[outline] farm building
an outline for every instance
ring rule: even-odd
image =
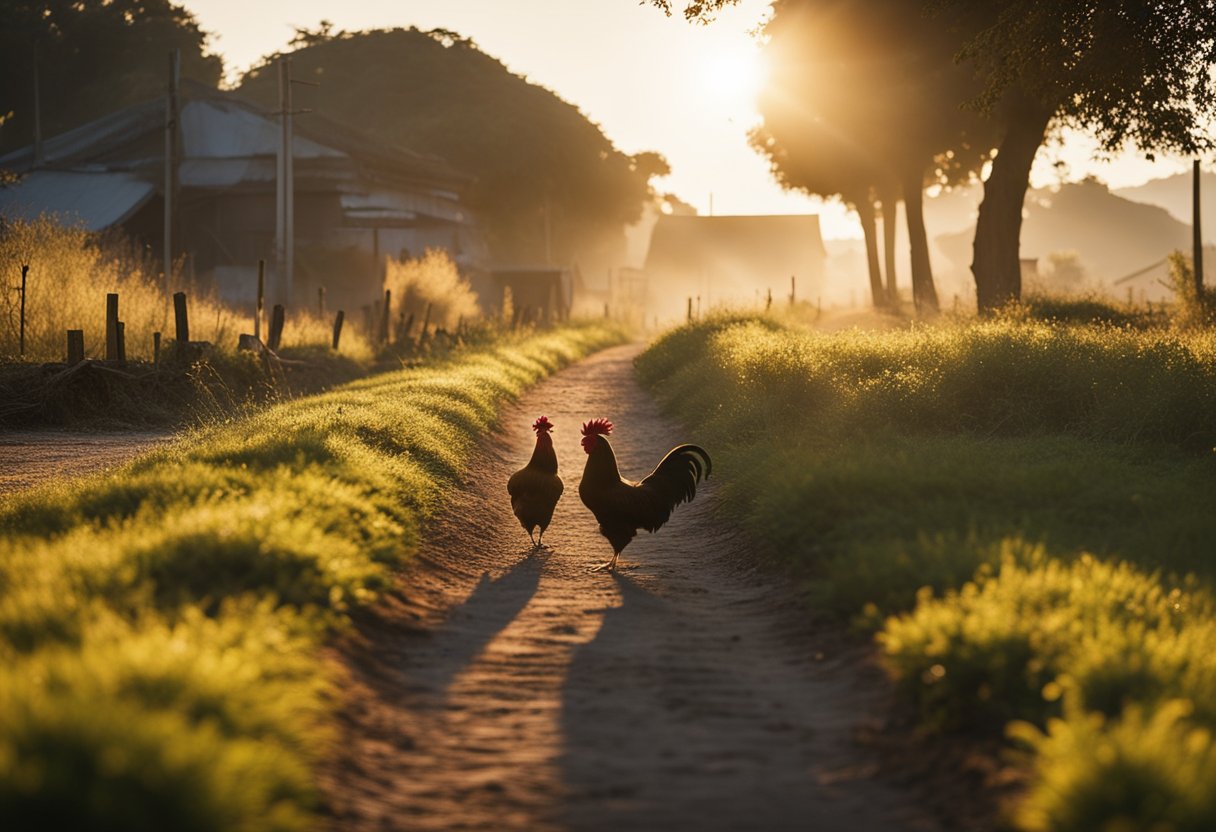
[[[703,309],[725,303],[751,303],[771,289],[775,296],[788,294],[791,276],[796,278],[799,296],[813,300],[822,288],[826,255],[817,215],[700,216],[694,215],[664,215],[659,218],[653,230],[644,268],[650,282],[648,290],[652,308],[666,316],[682,314],[687,297],[699,298]]]
[[[383,257],[419,256],[428,248],[446,249],[461,267],[474,267],[485,255],[479,231],[461,202],[461,190],[470,181],[440,159],[377,143],[313,113],[294,117],[294,283],[279,292],[299,303],[314,303],[322,286],[331,305],[359,306],[379,296]],[[283,139],[279,117],[233,95],[185,80],[181,85],[174,169],[176,179],[172,236],[174,254],[197,287],[235,303],[250,301],[255,293],[257,262],[266,260],[269,286],[275,286],[277,155]],[[21,175],[18,184],[0,190],[0,219],[54,214],[95,231],[122,229],[162,260],[164,233],[166,97],[125,108],[44,142],[37,162],[32,145],[0,158],[0,168]]]

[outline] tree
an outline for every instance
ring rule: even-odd
[[[338,32],[324,26],[318,31],[298,33],[292,58],[294,76],[320,84],[299,94],[299,103],[337,122],[354,127],[388,144],[442,157],[454,167],[474,177],[466,198],[485,228],[494,257],[500,261],[532,263],[544,262],[616,265],[618,248],[624,246],[624,227],[640,217],[652,177],[668,173],[667,163],[655,152],[630,156],[618,151],[595,123],[557,95],[516,75],[468,39],[448,30],[397,29],[356,33]],[[277,102],[277,76],[268,62],[250,71],[241,81],[240,92],[269,108]]]
[[[979,211],[972,266],[980,311],[987,313],[1021,297],[1019,243],[1023,206],[1033,161],[1050,128],[1072,127],[1094,134],[1106,152],[1114,153],[1133,146],[1150,155],[1163,151],[1192,156],[1216,146],[1202,126],[1216,117],[1216,88],[1210,75],[1216,62],[1216,8],[1211,0],[1059,0],[925,0],[944,30],[956,33],[962,44],[958,58],[973,69],[982,89],[969,100],[975,109],[990,116],[1002,131]],[[689,19],[705,20],[737,0],[691,0],[682,9]],[[651,0],[653,4],[671,13],[671,0]]]
[[[31,144],[34,137],[34,65],[38,64],[43,136],[52,136],[127,105],[165,93],[168,76],[168,52],[175,47],[181,51],[181,75],[215,86],[223,75],[221,58],[206,53],[207,37],[188,10],[168,0],[112,0],[104,3],[67,0],[0,0],[0,94],[0,152]]]
[[[985,87],[974,103],[983,111],[999,114],[1005,128],[979,210],[972,265],[981,312],[988,312],[1020,297],[1019,235],[1031,164],[1051,125],[1084,129],[1097,137],[1104,150],[1115,153],[1131,144],[1147,153],[1168,152],[1192,155],[1215,146],[1200,126],[1216,115],[1216,94],[1210,74],[1216,59],[1216,11],[1211,0],[1069,0],[1047,4],[1036,0],[933,0],[939,15],[968,35],[959,58],[973,66]]]
[[[937,311],[938,301],[933,282],[923,215],[923,191],[926,184],[950,185],[971,179],[986,157],[989,128],[982,120],[960,109],[957,102],[969,91],[970,80],[952,62],[959,43],[937,23],[926,18],[918,5],[899,0],[775,0],[772,17],[763,29],[772,70],[771,86],[762,94],[760,107],[764,122],[752,137],[754,146],[769,157],[780,182],[825,195],[841,190],[835,181],[844,173],[865,183],[852,182],[853,193],[871,193],[865,201],[854,197],[866,233],[875,303],[881,304],[869,226],[875,193],[881,200],[887,259],[887,298],[895,302],[893,249],[895,204],[900,195],[904,199],[911,249],[913,296],[917,309],[926,315]]]

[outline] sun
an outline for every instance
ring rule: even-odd
[[[767,74],[762,55],[758,47],[750,43],[714,51],[704,59],[702,70],[702,84],[705,94],[713,100],[731,109],[747,112],[755,111],[757,97],[767,80]]]

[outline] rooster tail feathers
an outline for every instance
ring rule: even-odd
[[[695,497],[697,485],[703,478],[708,479],[712,470],[712,464],[708,453],[699,445],[685,444],[672,449],[663,459],[651,474],[641,481],[640,485],[655,488],[667,499],[671,509],[684,502],[689,502]]]

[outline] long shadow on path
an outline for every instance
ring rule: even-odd
[[[571,830],[815,830],[823,832],[903,828],[880,807],[841,794],[818,765],[829,750],[818,738],[818,719],[838,719],[838,713],[817,713],[807,699],[817,699],[816,690],[808,690],[799,671],[785,667],[747,632],[732,632],[729,610],[700,607],[654,594],[635,578],[614,574],[622,604],[606,611],[596,638],[575,651],[563,692],[564,747],[560,765],[572,798],[566,802],[564,822]]]

